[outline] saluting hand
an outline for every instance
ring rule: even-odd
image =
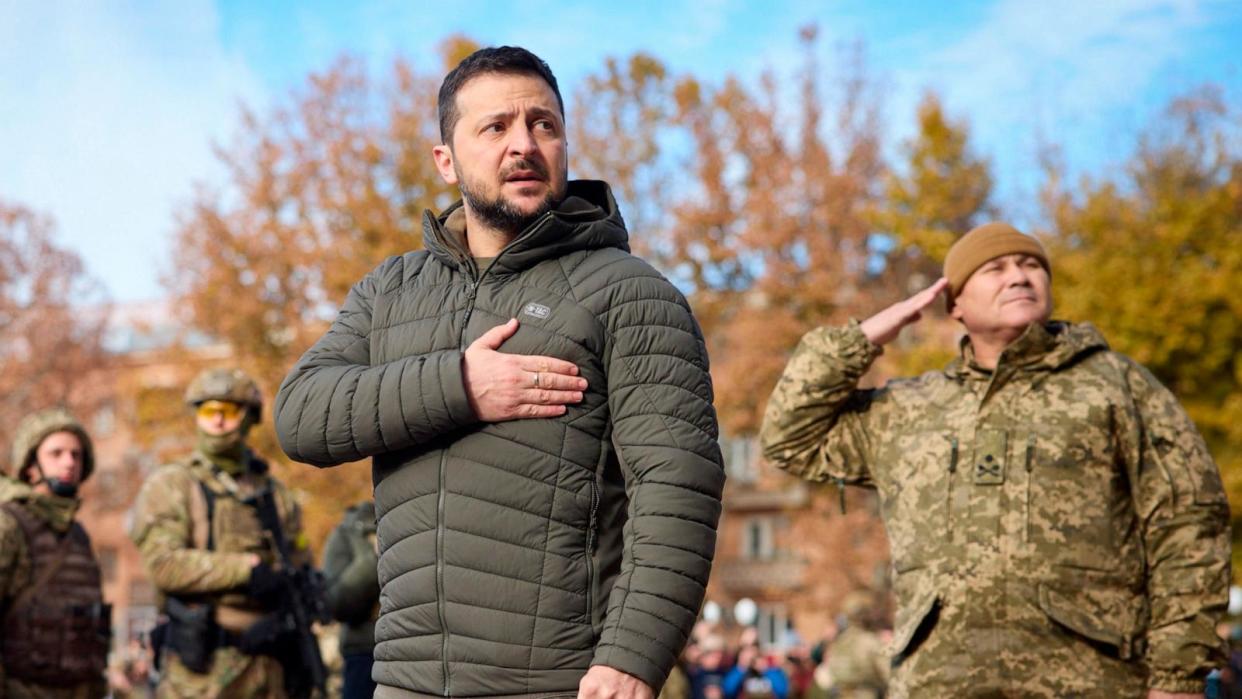
[[[882,346],[894,340],[902,329],[908,325],[919,320],[922,316],[922,311],[932,304],[936,299],[948,286],[948,280],[942,277],[930,286],[907,299],[894,304],[865,320],[859,325],[862,331],[873,344]]]
[[[499,347],[518,330],[518,321],[512,318],[506,323],[488,330],[465,350],[463,362],[464,382],[471,406],[478,418],[485,422],[497,422],[515,419],[556,417],[566,413],[566,405],[581,402],[587,381],[579,376],[577,365],[552,357],[503,353],[498,351]]]

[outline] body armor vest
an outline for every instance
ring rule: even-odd
[[[242,499],[263,487],[269,487],[265,475],[252,482],[239,483],[239,492],[233,492],[213,479],[213,484],[202,480],[201,474],[196,474],[197,491],[191,494],[194,547],[210,551],[256,553],[264,562],[273,563],[271,545],[253,507]],[[217,606],[218,621],[228,630],[241,631],[257,620],[266,609],[240,589],[198,596],[196,600],[214,602]]]
[[[4,613],[0,638],[0,654],[7,677],[42,685],[65,686],[100,680],[105,669],[111,629],[110,606],[102,603],[101,570],[92,552],[89,537],[79,523],[73,522],[68,532],[62,536],[18,503],[8,502],[0,506],[18,522],[24,534],[31,564],[30,584],[15,597]]]

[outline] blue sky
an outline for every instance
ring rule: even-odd
[[[205,0],[167,2],[0,0],[0,196],[55,216],[62,242],[76,250],[119,302],[159,297],[159,275],[171,273],[168,245],[177,209],[190,199],[196,182],[218,182],[221,174],[211,155],[211,143],[224,141],[236,126],[239,103],[262,109],[298,86],[305,76],[347,51],[382,69],[398,54],[426,71],[437,67],[436,46],[445,36],[461,32],[485,44],[520,43],[549,60],[568,96],[582,76],[597,69],[605,57],[648,51],[677,71],[715,80],[731,73],[750,80],[766,67],[788,76],[802,64],[796,30],[811,21],[820,27],[821,65],[831,69],[831,46],[860,39],[885,95],[885,128],[898,137],[910,133],[914,106],[925,89],[938,90],[951,114],[969,119],[978,151],[992,158],[1001,196],[1010,211],[1033,213],[1035,149],[1040,139],[1063,145],[1069,164],[1081,173],[1109,173],[1131,149],[1135,134],[1170,97],[1208,80],[1223,84],[1237,104],[1242,76],[1242,3],[1225,0],[1006,0],[938,3],[853,0],[676,0],[618,3],[533,0],[523,3],[344,2]]]

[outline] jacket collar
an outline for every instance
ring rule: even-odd
[[[960,356],[948,365],[945,371],[949,377],[960,380],[968,378],[988,379],[1021,370],[1034,371],[1055,371],[1085,355],[1108,349],[1108,345],[1101,333],[1090,323],[1074,324],[1061,321],[1050,321],[1042,324],[1034,323],[1001,353],[995,372],[981,367],[975,362],[973,348],[968,337],[963,337],[960,343]]]
[[[22,503],[25,509],[44,522],[55,532],[62,535],[71,527],[80,503],[77,498],[68,498],[37,493],[29,484],[4,476],[0,484],[0,502],[11,501]]]
[[[565,199],[554,209],[532,223],[501,251],[490,267],[490,273],[498,275],[514,274],[528,269],[545,260],[576,251],[613,247],[628,251],[628,234],[612,193],[605,182],[592,180],[569,181]],[[423,220],[424,245],[432,255],[446,265],[472,275],[477,274],[465,239],[465,214],[460,200],[437,216],[426,210]]]

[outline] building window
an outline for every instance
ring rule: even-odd
[[[98,438],[110,436],[114,432],[116,425],[115,409],[111,403],[101,406],[94,415],[92,430],[94,436]]]
[[[752,437],[722,437],[721,442],[721,448],[725,463],[726,473],[729,479],[741,483],[752,483],[758,478],[758,471],[756,457],[756,440]]]
[[[117,567],[117,551],[114,547],[103,546],[98,549],[97,556],[101,571],[102,580],[106,583],[110,583],[114,581],[116,577]]]
[[[741,554],[743,559],[755,561],[769,560],[775,557],[774,522],[773,517],[761,516],[747,518],[744,524],[743,543]]]
[[[783,650],[788,646],[791,626],[787,610],[784,604],[771,603],[760,605],[756,624],[756,628],[761,646],[772,649]]]

